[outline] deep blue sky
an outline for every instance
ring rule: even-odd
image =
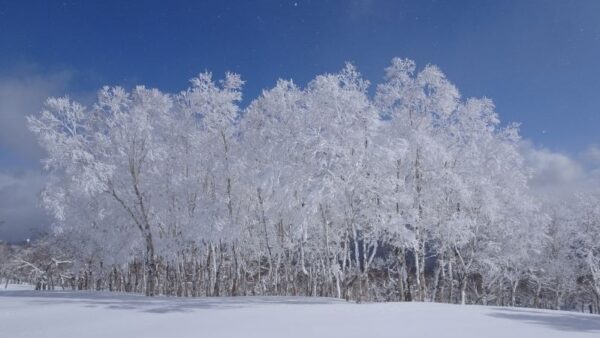
[[[589,148],[593,144],[600,144],[600,1],[504,1],[357,1],[296,0],[286,1],[55,1],[0,1],[0,218],[8,221],[0,226],[0,238],[21,238],[27,234],[25,228],[48,222],[35,206],[35,197],[44,180],[39,174],[39,161],[43,154],[25,127],[24,116],[38,111],[45,96],[69,94],[84,101],[91,99],[95,90],[106,84],[130,87],[139,83],[173,92],[187,88],[190,77],[209,69],[218,77],[228,70],[240,73],[246,81],[244,104],[281,78],[291,78],[302,85],[320,73],[338,71],[346,61],[353,61],[373,84],[382,80],[383,70],[394,56],[412,58],[422,67],[429,63],[438,65],[465,96],[487,96],[494,100],[503,122],[521,122],[523,136],[539,146],[574,156],[588,148],[589,158],[600,158],[600,148]],[[542,153],[537,157],[554,161],[556,176],[574,166],[567,159]]]
[[[281,77],[304,83],[318,73],[337,71],[346,60],[354,62],[371,82],[381,81],[384,68],[394,56],[413,58],[421,66],[430,63],[438,65],[466,96],[488,96],[494,100],[503,120],[523,122],[523,135],[548,147],[565,150],[575,150],[600,139],[596,131],[600,126],[600,1],[306,1],[204,1],[186,2],[168,1],[135,3],[131,1],[0,1],[0,75],[10,73],[26,64],[32,64],[41,72],[69,70],[75,74],[68,87],[71,92],[94,90],[104,84],[134,85],[144,84],[170,91],[184,89],[188,79],[200,71],[211,70],[219,77],[226,70],[239,72],[247,82],[245,97],[253,97]]]

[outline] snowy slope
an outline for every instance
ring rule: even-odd
[[[162,337],[262,337],[348,337],[458,337],[462,338],[479,337],[575,338],[580,337],[600,337],[600,316],[563,312],[544,311],[525,309],[422,303],[394,303],[356,304],[332,299],[291,297],[251,297],[180,299],[159,297],[152,299],[141,296],[86,292],[36,292],[12,287],[5,291],[2,286],[0,293],[0,337],[59,337],[63,338],[88,337]]]

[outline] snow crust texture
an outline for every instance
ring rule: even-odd
[[[381,303],[359,304],[326,298],[284,297],[149,298],[144,296],[94,292],[73,292],[69,291],[37,292],[11,286],[0,291],[0,337],[22,338],[29,337],[67,338],[84,337],[161,337],[262,337],[304,337],[374,337],[467,338],[474,337],[503,338],[507,337],[554,338],[600,337],[600,316],[557,311],[427,303]]]

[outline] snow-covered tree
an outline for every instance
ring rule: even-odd
[[[598,198],[592,195],[573,198],[559,207],[538,199],[528,188],[529,172],[518,149],[520,140],[517,125],[502,125],[491,100],[484,98],[463,98],[438,67],[429,65],[419,70],[413,61],[395,58],[385,72],[385,79],[370,95],[369,84],[350,63],[337,73],[318,75],[304,87],[283,79],[241,108],[243,82],[239,75],[227,73],[223,81],[215,81],[207,71],[192,79],[189,88],[173,95],[141,86],[128,90],[118,87],[102,87],[93,106],[85,107],[68,98],[50,98],[40,115],[29,117],[29,125],[48,154],[43,165],[50,175],[40,200],[54,218],[52,254],[58,261],[70,261],[59,269],[66,276],[59,283],[78,288],[186,296],[267,294],[329,296],[360,300],[409,300],[556,307],[597,304],[600,296],[600,268]],[[36,263],[25,260],[33,272]]]

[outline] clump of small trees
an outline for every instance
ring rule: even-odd
[[[20,244],[11,244],[0,241],[0,287],[7,288],[9,284],[33,284],[36,290],[53,290],[58,287],[64,288],[67,287],[75,288],[74,282],[76,277],[71,274],[72,261],[67,259],[62,246],[53,242],[53,238],[44,236],[33,242],[28,241]]]
[[[368,93],[369,84],[350,63],[338,73],[319,75],[304,88],[284,79],[240,109],[242,79],[229,72],[222,81],[214,81],[209,72],[192,79],[190,88],[174,95],[140,86],[128,91],[119,87],[104,87],[92,107],[85,107],[67,98],[50,98],[41,114],[29,117],[29,126],[49,154],[43,163],[51,178],[42,194],[43,205],[55,218],[53,246],[65,253],[72,279],[61,280],[76,288],[187,296],[256,295],[302,295],[335,297],[365,301],[429,301],[530,306],[550,308],[573,308],[589,303],[597,313],[600,290],[600,215],[597,198],[584,196],[551,210],[534,198],[527,185],[529,174],[518,149],[519,135],[516,125],[501,126],[492,101],[485,98],[463,98],[435,65],[417,69],[412,60],[394,59],[373,96]]]

